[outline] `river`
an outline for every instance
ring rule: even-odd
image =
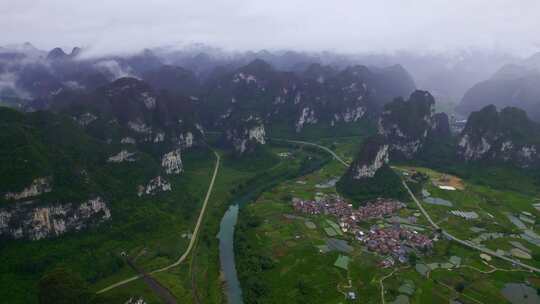
[[[222,219],[220,225],[220,230],[218,234],[221,270],[224,276],[227,300],[227,304],[243,304],[241,285],[238,279],[235,263],[234,246],[234,234],[235,228],[238,218],[239,209],[249,202],[256,200],[259,195],[284,181],[308,174],[319,169],[327,163],[331,158],[327,157],[311,162],[309,166],[301,167],[298,171],[290,175],[279,174],[275,176],[269,175],[256,180],[253,184],[248,186],[243,195],[240,195],[233,199]]]
[[[219,240],[220,262],[226,285],[227,304],[243,304],[242,293],[239,280],[238,279],[235,265],[234,248],[234,229],[238,218],[239,206],[237,203],[229,207],[222,219],[220,225],[220,231],[218,235]]]

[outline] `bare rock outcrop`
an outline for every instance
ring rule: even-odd
[[[257,146],[266,144],[266,134],[264,125],[259,117],[249,116],[248,118],[241,120],[226,130],[225,135],[227,143],[233,147],[238,154],[253,152]]]
[[[495,106],[488,106],[480,110],[471,114],[464,129],[460,135],[458,145],[458,157],[466,161],[493,161],[510,163],[524,168],[540,165],[540,125],[530,120],[525,112],[516,108],[505,108],[498,112]]]
[[[383,136],[390,146],[390,153],[392,157],[411,159],[422,149],[430,138],[449,138],[451,135],[449,131],[448,118],[444,113],[435,114],[434,109],[435,101],[433,97],[429,92],[417,90],[411,94],[408,100],[398,98],[385,106],[385,109],[381,115],[378,122],[378,133]]]
[[[139,186],[137,195],[140,197],[144,195],[154,195],[158,193],[163,192],[171,191],[172,187],[170,183],[166,180],[160,176],[157,176],[157,177],[149,181],[147,185],[145,186]]]
[[[135,156],[134,158],[135,153],[127,151],[128,150],[121,150],[119,153],[109,157],[107,161],[110,162],[115,163],[130,162],[134,162],[135,160]]]
[[[96,225],[111,218],[111,213],[107,204],[101,197],[95,197],[79,204],[71,203],[59,203],[43,205],[38,204],[32,201],[17,203],[0,209],[0,236],[13,239],[23,239],[38,240],[50,237],[59,236],[67,232],[76,231],[80,231],[91,226]]]
[[[163,155],[161,164],[167,174],[180,174],[183,170],[183,165],[181,157],[181,152],[179,148],[175,150],[167,153]]]
[[[18,192],[9,192],[4,195],[5,199],[10,200],[19,200],[38,196],[44,193],[52,192],[52,187],[50,184],[52,179],[48,177],[41,177],[33,180],[31,184],[23,189],[22,191]]]

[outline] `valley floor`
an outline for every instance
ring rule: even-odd
[[[379,264],[387,257],[371,252],[351,235],[328,234],[337,219],[331,215],[311,215],[295,212],[291,202],[293,197],[308,200],[337,193],[331,181],[344,174],[345,167],[336,160],[313,173],[291,181],[286,181],[264,193],[254,202],[241,211],[236,240],[237,265],[246,303],[417,303],[448,303],[454,299],[462,303],[505,303],[513,296],[515,303],[537,303],[536,291],[540,289],[540,276],[496,257],[488,257],[489,261],[483,259],[480,252],[440,236],[428,254],[418,253],[413,259],[385,269]],[[416,171],[427,173],[430,179],[424,186],[422,205],[436,224],[453,235],[479,247],[485,248],[534,267],[540,267],[540,244],[535,243],[536,235],[540,230],[536,218],[540,213],[533,205],[539,190],[533,188],[520,192],[478,183],[473,179],[458,179],[427,168],[400,166],[394,168],[406,181]],[[415,224],[407,224],[416,231],[433,236],[438,235],[411,199],[396,215],[401,219],[414,218]],[[368,231],[372,225],[392,228],[394,220],[387,217],[366,222],[362,227]],[[344,240],[350,249],[336,248],[328,250],[330,239]],[[451,212],[477,213],[478,218],[466,219]],[[461,188],[453,191],[439,188],[441,181]],[[518,228],[514,218],[519,218],[533,219]],[[262,270],[250,263],[257,261],[270,261]],[[451,206],[426,203],[425,200],[451,202]],[[336,150],[342,154],[339,144]],[[532,290],[534,295],[526,295]]]
[[[7,261],[0,266],[0,298],[9,299],[9,303],[37,303],[37,283],[41,274],[51,267],[62,265],[84,275],[94,293],[138,274],[126,262],[126,257],[146,272],[173,266],[151,275],[176,298],[178,303],[224,303],[226,296],[219,263],[219,244],[216,238],[222,216],[232,202],[241,201],[241,209],[235,237],[236,263],[245,303],[447,303],[452,300],[468,303],[508,302],[502,291],[506,286],[515,297],[523,297],[523,290],[540,290],[540,276],[493,257],[488,262],[476,251],[441,237],[427,255],[420,252],[411,260],[386,268],[379,265],[386,257],[370,252],[365,245],[335,228],[337,220],[333,215],[309,215],[295,212],[291,202],[294,197],[306,200],[337,194],[335,185],[356,153],[361,136],[338,138],[322,138],[317,143],[334,151],[341,161],[332,160],[331,156],[317,147],[273,141],[268,149],[250,159],[236,159],[219,150],[221,162],[211,195],[205,202],[205,196],[215,171],[215,156],[209,151],[186,154],[186,173],[172,181],[174,191],[169,195],[143,200],[115,202],[113,217],[122,219],[84,234],[34,242],[5,242],[0,245],[0,259]],[[497,184],[479,182],[479,178],[463,178],[408,164],[393,167],[411,186],[424,207],[437,225],[459,238],[519,260],[540,269],[540,244],[535,244],[536,236],[540,231],[537,218],[540,214],[533,204],[540,203],[538,190],[525,176],[492,177],[497,180],[508,178],[520,181],[520,190],[506,188]],[[148,304],[163,302],[143,280],[137,279],[100,294],[104,303],[124,303],[129,299],[143,298]],[[410,228],[433,237],[436,233],[411,199],[395,216],[401,219],[416,218]],[[360,227],[367,231],[373,226],[392,227],[393,221],[389,217],[364,222]],[[415,172],[424,172],[430,179],[419,190],[409,178]],[[209,203],[204,217],[199,217],[204,202]],[[475,214],[479,218],[465,219],[462,214]],[[455,191],[440,189],[442,184],[454,187]],[[196,238],[192,235],[196,226],[201,227]],[[528,296],[527,301],[535,300],[535,294]],[[508,283],[525,284],[513,287]]]

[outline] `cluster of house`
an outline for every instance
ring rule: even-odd
[[[377,226],[372,227],[367,233],[360,231],[356,236],[356,238],[366,244],[367,248],[382,255],[387,255],[391,256],[381,262],[381,266],[386,267],[394,265],[394,259],[395,259],[402,263],[406,262],[407,260],[408,253],[415,249],[423,251],[426,251],[432,248],[433,242],[430,238],[413,230],[403,228],[397,224],[392,227],[381,228]]]
[[[358,226],[358,223],[370,219],[374,219],[381,218],[395,214],[396,212],[405,207],[405,204],[396,200],[380,198],[369,202],[363,206],[355,209],[342,198],[336,195],[317,197],[315,200],[304,200],[297,198],[293,198],[292,202],[294,210],[306,214],[315,215],[322,214],[333,215],[337,217],[339,225],[342,231],[353,234],[357,240],[365,243],[368,249],[383,255],[390,256],[381,262],[383,267],[388,267],[393,265],[396,259],[401,262],[406,262],[408,253],[413,249],[424,250],[430,249],[433,245],[432,240],[428,237],[408,228],[403,227],[399,224],[394,224],[390,227],[385,227],[373,226],[369,231],[365,231]]]
[[[338,217],[343,224],[354,223],[357,221],[365,220],[375,218],[382,218],[385,216],[393,214],[400,209],[405,207],[405,204],[399,201],[390,199],[384,199],[380,198],[373,201],[369,202],[355,210],[351,204],[347,203],[344,199],[337,195],[329,195],[331,196],[316,197],[315,200],[302,200],[294,197],[292,201],[295,211],[307,214],[315,215],[320,214],[329,214]],[[348,224],[341,227],[347,229]]]

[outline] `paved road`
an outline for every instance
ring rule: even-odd
[[[205,213],[210,196],[213,189],[214,183],[219,170],[220,164],[220,157],[218,153],[214,151],[216,158],[216,163],[212,178],[201,210],[194,231],[187,249],[183,255],[174,263],[170,265],[157,270],[151,272],[152,274],[165,271],[179,265],[181,263],[186,259],[193,247],[197,238]]]
[[[165,287],[161,284],[154,278],[137,265],[129,258],[127,260],[128,265],[132,267],[137,273],[139,273],[143,280],[163,301],[168,304],[176,304],[177,302],[174,296],[170,291],[170,290]]]
[[[404,181],[402,181],[403,185],[408,192],[411,197],[415,202],[420,210],[434,228],[441,231],[443,235],[449,239],[468,247],[485,253],[499,258],[509,262],[520,266],[531,271],[535,272],[540,273],[540,269],[523,263],[521,261],[517,260],[501,255],[497,254],[496,252],[484,247],[480,247],[470,242],[462,240],[452,235],[446,231],[440,228],[440,226],[435,223]],[[302,144],[314,146],[319,148],[327,152],[333,156],[337,160],[343,164],[344,166],[349,167],[349,164],[339,157],[338,155],[328,148],[314,143],[302,141],[281,139],[274,139],[276,140],[280,140],[292,143]]]
[[[219,170],[220,164],[220,157],[218,153],[214,151],[216,158],[216,163],[211,181],[204,201],[192,236],[189,244],[186,250],[182,256],[178,260],[171,264],[165,267],[155,270],[149,273],[152,274],[162,272],[170,269],[177,266],[185,260],[190,253],[194,245],[199,232],[202,221],[204,217],[208,202],[213,189],[214,183]],[[141,275],[137,275],[124,280],[118,282],[102,289],[97,292],[98,294],[106,292],[117,287],[121,286],[138,279],[142,277]]]
[[[449,239],[468,247],[485,253],[499,258],[509,262],[520,266],[531,271],[540,273],[540,269],[523,263],[521,261],[517,260],[498,254],[494,251],[484,247],[480,247],[471,242],[462,240],[452,235],[446,231],[441,229],[431,218],[418,200],[404,181],[402,181],[404,187],[405,187],[409,194],[423,214],[428,220],[432,226],[436,229],[440,229],[443,235]]]
[[[314,146],[323,150],[327,152],[332,155],[335,159],[341,163],[346,167],[349,167],[349,164],[346,162],[334,152],[330,149],[324,146],[309,142],[303,141],[274,138],[273,140],[283,141],[291,143],[301,144],[305,145]]]

